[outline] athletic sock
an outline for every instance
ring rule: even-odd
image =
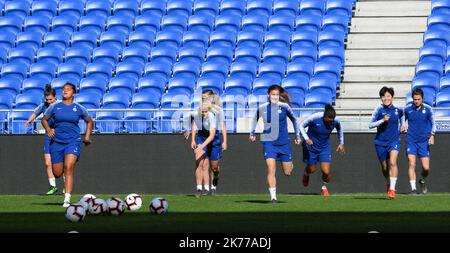
[[[269,191],[271,196],[271,200],[275,199],[276,200],[277,199],[276,194],[276,187],[272,187],[274,188],[269,188]]]
[[[397,177],[390,177],[390,190],[394,190],[395,192],[396,180],[397,182]]]
[[[209,185],[205,185],[203,186],[206,191],[209,191],[210,189]]]
[[[65,193],[64,202],[69,202],[70,203],[71,194],[69,193]]]
[[[55,187],[56,187],[56,182],[55,178],[50,178],[48,179],[49,181],[50,186]]]
[[[412,191],[416,190],[416,181],[414,180],[410,180],[410,184],[411,188]]]
[[[323,182],[323,185],[321,189],[327,189],[328,183],[327,182]]]
[[[216,186],[212,185],[211,186],[211,190],[216,190]]]
[[[196,187],[197,191],[201,191],[203,189],[202,186],[203,185],[197,185]]]

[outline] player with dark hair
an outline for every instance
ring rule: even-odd
[[[263,143],[264,155],[267,166],[267,181],[272,203],[277,203],[276,190],[276,161],[280,161],[282,164],[283,171],[286,176],[290,176],[292,172],[293,168],[291,153],[291,146],[287,124],[287,117],[291,120],[293,124],[295,132],[295,144],[299,145],[301,143],[297,120],[289,104],[279,101],[282,99],[285,101],[289,101],[288,95],[280,85],[273,85],[269,87],[268,92],[269,102],[263,104],[259,107],[252,120],[250,136],[250,140],[255,143],[256,139],[256,126],[259,118],[262,117],[264,124],[264,129],[261,135],[261,142]],[[280,96],[286,96],[281,98]]]
[[[341,154],[345,154],[344,140],[343,131],[339,120],[336,119],[336,113],[332,105],[329,104],[325,106],[325,111],[312,114],[300,124],[300,129],[303,139],[302,145],[303,147],[303,160],[307,165],[303,177],[303,184],[306,188],[309,184],[309,180],[310,174],[314,173],[317,169],[316,165],[319,161],[321,169],[323,185],[321,189],[322,195],[326,197],[329,196],[328,186],[331,176],[331,171],[330,167],[331,163],[331,154],[330,135],[333,130],[336,129],[338,133],[339,145],[336,151]]]
[[[86,109],[79,104],[74,102],[74,98],[76,91],[76,85],[67,82],[63,87],[62,92],[63,101],[52,104],[47,109],[41,122],[51,140],[50,145],[50,150],[53,174],[57,177],[65,174],[65,189],[66,191],[64,199],[63,207],[68,207],[70,204],[70,199],[73,187],[73,172],[81,153],[81,138],[80,129],[78,123],[82,119],[87,123],[86,132],[83,142],[87,145],[91,144],[90,136],[93,126],[93,122]],[[49,124],[50,120],[54,122],[52,126]]]
[[[436,130],[433,109],[428,105],[423,103],[424,99],[424,92],[419,88],[414,90],[412,94],[413,104],[405,109],[405,119],[408,123],[408,127],[406,137],[406,151],[409,163],[409,168],[408,172],[410,181],[411,190],[411,194],[417,194],[416,183],[416,175],[415,171],[416,163],[416,157],[419,157],[422,164],[422,178],[418,181],[421,188],[421,193],[423,194],[427,193],[427,187],[425,181],[426,177],[429,175],[430,167],[430,145],[434,145],[434,136]]]
[[[395,189],[398,173],[397,159],[400,148],[400,131],[404,131],[404,126],[403,110],[400,109],[393,105],[394,89],[385,86],[381,88],[379,94],[382,104],[376,108],[372,115],[369,125],[370,129],[377,127],[377,133],[374,142],[378,158],[380,162],[383,174],[387,183],[387,191],[389,199],[394,199],[396,196],[396,191]]]
[[[46,168],[48,179],[50,186],[48,191],[45,195],[51,195],[55,194],[58,190],[56,186],[56,180],[52,172],[52,165],[50,153],[50,137],[45,133],[44,146],[44,163]],[[46,85],[44,93],[45,102],[40,104],[34,111],[32,115],[28,119],[25,123],[27,127],[42,113],[44,113],[49,106],[57,101],[56,98],[56,91],[50,85]],[[52,126],[52,121],[48,123]]]

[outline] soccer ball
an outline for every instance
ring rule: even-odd
[[[71,204],[66,210],[65,216],[69,221],[74,222],[79,222],[83,220],[85,218],[86,214],[86,209],[80,204]]]
[[[86,194],[81,198],[87,198],[94,199],[97,197],[95,195],[91,194]]]
[[[125,203],[128,209],[132,211],[135,211],[141,208],[143,202],[141,196],[137,194],[130,194],[126,197],[125,202]]]
[[[108,199],[107,198],[106,203],[107,203],[108,211],[111,215],[115,215],[116,216],[120,215],[124,212],[126,207],[124,202],[121,199],[113,197]]]
[[[88,212],[89,207],[92,203],[95,198],[94,196],[94,198],[84,195],[86,196],[82,197],[78,203],[81,204]]]
[[[89,213],[91,214],[98,215],[103,213],[108,212],[108,207],[106,201],[102,199],[98,198],[94,199],[93,199],[91,203],[89,205]]]
[[[149,207],[151,213],[160,215],[161,214],[165,214],[168,212],[168,208],[169,206],[167,200],[163,198],[159,197],[153,199],[152,200]]]

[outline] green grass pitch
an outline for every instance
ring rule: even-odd
[[[268,194],[250,195],[246,194],[206,196],[198,199],[191,195],[148,194],[143,196],[144,206],[137,212],[126,211],[122,216],[88,216],[81,223],[69,223],[64,216],[65,209],[61,206],[62,196],[23,195],[19,196],[4,195],[0,197],[0,232],[50,232],[65,233],[70,231],[87,232],[179,232],[183,233],[194,232],[218,232],[222,233],[235,232],[294,232],[298,233],[315,232],[349,232],[366,233],[370,231],[377,231],[381,233],[398,232],[450,232],[450,194],[439,193],[415,196],[398,194],[396,200],[386,200],[386,194],[336,194],[326,198],[319,195],[278,194],[279,204],[273,204],[268,201]],[[150,214],[148,206],[151,199],[158,196],[164,196],[169,201],[169,214],[159,216]],[[125,194],[97,195],[104,199],[114,196],[124,199]],[[73,195],[72,202],[78,201],[81,195]]]

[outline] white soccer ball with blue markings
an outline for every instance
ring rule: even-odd
[[[161,197],[153,198],[149,206],[150,212],[153,214],[161,215],[162,214],[167,214],[169,206],[167,201],[166,199]]]
[[[143,202],[142,197],[138,194],[133,194],[135,193],[127,195],[126,200],[125,198],[125,203],[128,209],[132,211],[134,211],[139,210],[142,206]]]
[[[86,209],[80,204],[72,204],[68,207],[67,208],[65,214],[66,219],[72,222],[80,222],[85,218],[86,214]]]

